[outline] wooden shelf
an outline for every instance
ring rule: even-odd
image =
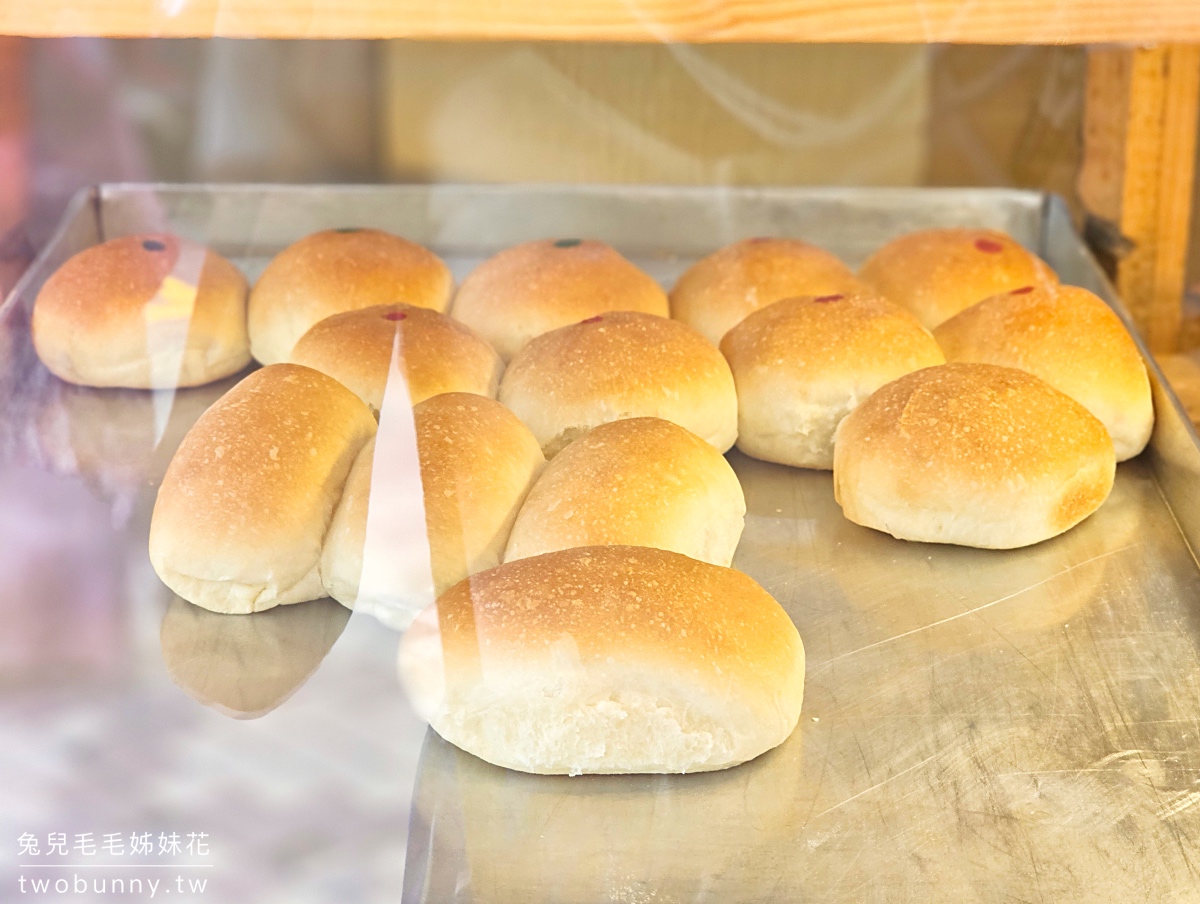
[[[525,39],[594,41],[976,43],[1200,43],[1200,0],[0,0],[0,34],[35,36],[97,35],[102,36],[349,38],[391,38],[479,40]]]

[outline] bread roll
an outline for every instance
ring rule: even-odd
[[[1038,288],[1026,287],[987,299],[969,308],[939,326],[934,334],[949,361],[986,363],[1016,368],[1033,374],[1079,402],[1104,424],[1112,437],[1117,461],[1127,460],[1144,450],[1153,428],[1154,412],[1146,366],[1135,344],[1119,318],[1105,302],[1085,289],[1068,286],[1049,286]]]
[[[834,295],[783,300],[753,313],[725,335],[720,348],[731,366],[738,393],[738,449],[755,458],[801,467],[831,469],[833,464],[833,435],[842,418],[878,388],[906,373],[945,362],[933,338],[907,310],[873,295]]]
[[[609,311],[634,311],[668,317],[667,297],[656,281],[603,242],[566,239],[527,242],[497,253],[478,267],[464,281],[456,297],[452,316],[471,327],[494,347],[507,363],[532,338],[547,332]]]
[[[466,576],[499,564],[519,507],[545,462],[536,441],[522,423],[497,401],[466,393],[450,393],[432,397],[416,406],[414,416],[435,592],[440,593]],[[352,471],[331,526],[322,557],[322,572],[327,593],[350,608],[356,601],[362,570],[374,451],[373,441],[363,449]]]
[[[410,241],[376,229],[345,228],[320,231],[298,241],[281,251],[267,266],[250,293],[248,321],[250,345],[254,358],[265,365],[287,361],[296,342],[316,323],[334,314],[385,304],[401,303],[442,312],[448,308],[454,280],[447,266],[432,252]]]
[[[681,427],[659,418],[632,418],[600,425],[565,448],[544,470],[518,513],[505,554],[505,562],[578,546],[617,545],[645,546],[669,550],[717,565],[729,566],[744,526],[745,502],[737,477],[725,458],[705,441]]]
[[[498,398],[529,426],[549,458],[592,427],[619,419],[643,416],[662,418],[683,426],[724,453],[735,443],[737,427],[737,399],[732,373],[718,350],[697,333],[679,322],[640,313],[617,312],[595,316],[536,338],[512,360],[502,379]]]
[[[1112,488],[1116,463],[1108,431],[1084,407],[1036,377],[1019,370],[984,364],[949,364],[917,371],[884,386],[843,420],[835,439],[834,486],[836,498],[848,520],[904,539],[998,549],[1031,545],[1066,531],[1100,507]]]
[[[64,381],[87,386],[141,389],[187,387],[208,383],[240,371],[250,363],[246,324],[247,283],[236,267],[216,253],[171,235],[149,234],[117,238],[89,248],[71,257],[44,284],[33,307],[31,330],[36,353],[50,371]]]
[[[793,239],[760,237],[746,239],[727,246],[692,265],[679,279],[670,293],[671,316],[694,328],[714,344],[719,344],[724,335],[748,315],[779,300],[792,297],[853,293],[861,288],[851,270],[831,253],[805,242]]]
[[[878,249],[859,270],[859,278],[885,297],[909,309],[930,330],[973,304],[991,296],[1029,285],[1055,284],[1058,279],[1050,267],[1006,234],[987,229],[943,228],[914,232],[897,238]]]
[[[186,600],[218,613],[247,613],[325,596],[318,568],[323,540],[355,456],[376,430],[369,409],[348,390],[329,377],[301,365],[272,365],[251,374],[208,410],[188,432],[167,469],[154,507],[149,536],[150,559],[161,580]]]
[[[520,771],[545,774],[698,772],[726,768],[753,758],[786,740],[798,721],[803,691],[804,655],[800,637],[783,608],[746,575],[663,550],[628,546],[575,548],[508,563],[455,585],[417,619],[401,641],[400,670],[415,709],[443,738],[488,762]]]
[[[411,401],[415,405],[429,397],[447,392],[465,392],[495,398],[504,365],[490,345],[463,324],[433,310],[399,304],[379,306],[333,315],[317,323],[303,335],[291,352],[290,361],[324,372],[349,388],[375,411],[380,411],[397,332]]]

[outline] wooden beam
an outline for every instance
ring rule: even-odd
[[[1079,178],[1079,193],[1093,220],[1089,232],[1110,255],[1117,287],[1153,351],[1167,353],[1177,349],[1181,321],[1200,99],[1200,46],[1176,44],[1143,48],[1097,48],[1090,51],[1084,125],[1084,159]]]
[[[399,38],[477,40],[533,39],[590,41],[983,43],[998,44],[1200,41],[1200,3],[1195,0],[682,0],[330,0],[0,0],[0,34],[39,36],[88,35],[113,36],[201,36],[327,38]]]

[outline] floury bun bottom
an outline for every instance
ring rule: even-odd
[[[782,742],[796,726],[804,691],[804,652],[800,637],[784,609],[746,574],[661,550],[627,546],[598,546],[566,550],[508,563],[457,584],[419,617],[401,641],[399,668],[415,709],[445,739],[491,763],[526,772],[549,774],[620,773],[682,773],[722,769],[752,759]]]

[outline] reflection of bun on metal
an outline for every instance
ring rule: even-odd
[[[222,615],[196,606],[173,596],[162,623],[160,634],[163,657],[172,681],[199,702],[233,718],[257,718],[278,707],[312,675],[342,632],[351,612],[330,599],[319,599],[249,615]]]
[[[64,263],[47,281],[35,299],[31,328],[36,352],[49,370],[61,379],[83,385],[140,389],[196,386],[234,374],[250,363],[246,321],[247,283],[235,266],[216,253],[165,233],[113,239],[80,252]],[[160,326],[171,331],[177,325],[180,333],[158,333]]]
[[[1101,510],[1074,529],[1052,540],[1019,550],[1001,551],[907,543],[838,518],[826,542],[837,552],[839,567],[832,573],[845,599],[862,617],[865,643],[912,634],[915,643],[941,651],[961,651],[1018,635],[1055,628],[1067,622],[1099,595],[1107,572],[1132,543],[1145,512],[1138,494],[1145,491],[1136,481],[1118,481]]]
[[[700,901],[722,888],[728,893],[712,900],[767,901],[780,873],[774,857],[788,845],[808,802],[807,786],[816,787],[812,768],[805,770],[802,732],[795,732],[783,745],[734,770],[683,776],[536,776],[503,770],[458,750],[430,730],[422,752],[415,785],[405,875],[404,902],[431,904],[464,899],[458,886],[469,875],[473,891],[492,904],[576,904],[631,900]],[[678,869],[680,851],[705,851],[704,857],[690,857],[687,870]]]
[[[239,381],[237,375],[200,387],[178,390],[169,398],[134,390],[100,389],[53,381],[48,388],[48,398],[36,421],[41,450],[59,473],[78,474],[96,486],[105,497],[159,482],[184,435],[206,409]],[[160,438],[156,405],[169,406]]]

